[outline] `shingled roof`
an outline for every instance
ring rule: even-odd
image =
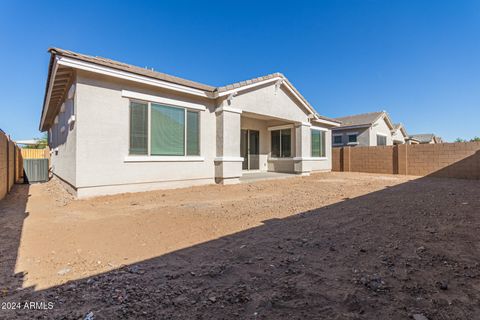
[[[336,128],[339,129],[343,127],[362,126],[367,126],[371,125],[381,117],[387,114],[383,111],[379,111],[381,112],[374,112],[355,115],[346,116],[337,118],[335,118],[336,120],[341,122],[342,123],[340,127]]]
[[[181,78],[144,68],[101,57],[82,54],[58,48],[50,48],[48,52],[54,54],[96,64],[144,76],[177,84],[209,92],[214,92],[215,87],[204,84]]]
[[[218,94],[230,90],[239,88],[275,78],[280,78],[284,80],[295,93],[315,114],[317,118],[336,123],[340,123],[339,121],[318,114],[310,104],[290,82],[284,75],[278,72],[255,78],[219,87],[216,87],[193,81],[174,76],[149,69],[136,66],[101,57],[82,54],[71,51],[58,48],[50,48],[49,51],[52,55],[57,55],[99,65],[151,78],[200,90],[210,94],[213,98]]]

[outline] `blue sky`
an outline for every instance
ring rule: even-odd
[[[49,58],[47,48],[54,46],[93,55],[103,56],[212,85],[223,85],[278,71],[284,73],[317,110],[322,115],[333,117],[380,110],[387,110],[395,122],[403,122],[410,133],[433,132],[451,141],[458,137],[469,138],[480,135],[480,1],[305,1],[286,2],[278,1],[207,2],[197,1],[62,1],[52,2],[4,1],[0,2],[0,86],[2,94],[0,105],[0,127],[15,139],[26,139],[39,136],[38,125],[42,105]]]

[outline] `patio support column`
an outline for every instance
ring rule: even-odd
[[[242,110],[224,105],[216,109],[216,119],[217,133],[216,144],[217,156],[215,159],[215,182],[223,184],[234,184],[239,182],[239,179],[242,175],[242,163],[243,159],[240,154],[241,114]]]
[[[294,169],[295,173],[302,175],[309,175],[311,171],[310,161],[308,161],[311,157],[311,137],[310,130],[311,124],[302,122],[295,124],[295,146]]]

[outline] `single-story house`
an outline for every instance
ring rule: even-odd
[[[374,112],[348,116],[338,118],[334,119],[342,123],[340,124],[342,125],[332,128],[332,143],[334,147],[347,146],[372,146],[393,145],[392,130],[395,129],[393,124],[388,114],[384,111]]]
[[[315,110],[284,75],[277,73],[220,87],[211,86],[104,58],[90,56],[54,48],[49,50],[51,55],[40,127],[40,131],[48,131],[52,171],[78,198],[108,194],[217,183],[237,183],[245,171],[264,171],[285,172],[306,175],[313,171],[331,171],[331,129],[340,125],[339,121],[319,115]]]
[[[423,144],[430,144],[443,143],[443,142],[442,138],[437,136],[434,134],[428,133],[430,134],[414,134],[409,136],[408,139],[410,141],[415,141],[412,143]]]

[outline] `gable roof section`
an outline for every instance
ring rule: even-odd
[[[341,122],[341,125],[335,129],[341,129],[353,127],[369,127],[375,123],[378,120],[383,117],[388,126],[392,130],[394,127],[386,111],[381,111],[377,112],[373,112],[355,115],[346,116],[337,118],[334,119]]]
[[[313,107],[307,100],[293,85],[288,79],[288,78],[281,73],[276,72],[272,74],[243,81],[231,84],[226,86],[220,87],[216,89],[217,96],[223,96],[228,94],[237,92],[241,90],[245,90],[249,88],[271,82],[279,81],[286,86],[293,95],[305,106],[308,111],[312,113],[314,121],[322,122],[336,126],[340,125],[340,121],[320,115],[316,111]]]
[[[406,139],[407,137],[408,139],[408,135],[406,130],[403,124],[402,123],[398,123],[393,125],[393,130],[391,131],[400,130]]]
[[[64,93],[52,103],[50,100],[51,88],[55,84],[55,74],[58,69],[58,65],[65,67],[80,68],[88,71],[112,75],[122,78],[171,89],[189,88],[191,90],[182,90],[182,92],[190,93],[213,99],[229,94],[230,91],[234,92],[261,85],[266,82],[281,80],[292,93],[306,108],[312,115],[312,120],[325,123],[334,126],[339,126],[340,121],[319,115],[309,103],[282,73],[275,73],[221,87],[215,87],[151,70],[127,64],[110,59],[82,54],[71,51],[58,48],[49,48],[51,56],[40,125],[40,130],[44,131],[48,128],[44,125],[46,114],[51,104],[53,109],[58,109],[58,101],[63,97]],[[59,90],[64,92],[69,88],[60,88]],[[67,86],[66,82],[63,86]]]

